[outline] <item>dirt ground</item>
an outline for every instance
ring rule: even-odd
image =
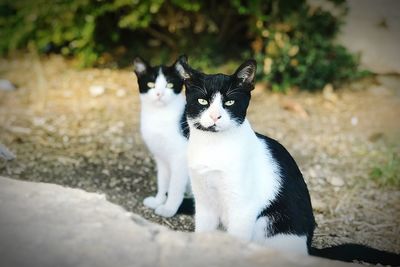
[[[18,88],[12,91],[0,91],[0,142],[16,154],[17,158],[11,162],[0,159],[0,175],[26,180],[55,183],[105,193],[110,201],[120,204],[130,211],[140,214],[145,218],[177,230],[193,231],[193,220],[191,216],[179,215],[169,219],[161,218],[142,205],[143,198],[156,192],[154,164],[142,141],[138,130],[140,105],[135,75],[129,70],[91,69],[76,70],[60,57],[52,57],[40,60],[28,55],[20,58],[0,60],[0,78],[11,80]],[[378,76],[347,85],[332,92],[328,87],[323,92],[314,94],[295,92],[285,95],[268,92],[261,83],[254,91],[248,117],[255,130],[280,141],[296,159],[308,184],[318,225],[314,242],[318,247],[347,242],[365,243],[377,248],[400,252],[400,188],[392,182],[398,180],[400,174],[393,170],[391,158],[396,157],[394,169],[398,170],[400,146],[400,78],[395,76]],[[381,178],[373,179],[370,172],[379,167],[383,174]],[[386,175],[391,177],[391,182],[383,181]]]

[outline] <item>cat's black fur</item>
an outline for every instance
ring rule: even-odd
[[[273,222],[269,235],[284,234],[292,234],[307,237],[307,246],[310,255],[350,262],[355,260],[376,263],[395,265],[400,265],[400,256],[396,254],[382,251],[358,244],[347,244],[321,249],[314,248],[311,244],[316,225],[312,209],[309,191],[301,173],[295,161],[286,149],[278,141],[255,132],[259,139],[266,143],[274,159],[278,163],[282,181],[280,192],[277,197],[262,210],[258,217],[266,216]],[[197,100],[201,98],[211,102],[214,95],[217,91],[222,95],[223,103],[228,100],[235,100],[235,105],[224,107],[231,115],[238,125],[244,122],[251,97],[250,93],[254,88],[253,81],[248,82],[238,79],[238,72],[246,68],[255,73],[256,63],[252,60],[243,63],[233,75],[216,74],[212,75],[205,74],[191,68],[187,63],[186,57],[181,57],[178,61],[183,68],[177,67],[178,72],[184,80],[186,88],[191,88],[192,90],[186,89],[186,97],[187,101],[186,112],[188,119],[197,118],[208,105],[200,105]],[[215,131],[215,127],[206,128],[195,124],[196,128],[206,131]],[[237,87],[242,89],[231,95],[227,94],[228,90]]]
[[[265,142],[270,150],[274,159],[279,163],[281,177],[283,177],[280,192],[277,198],[264,209],[258,217],[265,216],[270,218],[272,222],[271,229],[271,236],[277,234],[288,234],[288,233],[307,236],[307,244],[310,248],[316,223],[313,214],[310,197],[307,186],[299,169],[295,161],[286,149],[277,141],[266,136],[256,133],[257,137]]]
[[[185,138],[189,139],[190,130],[189,127],[187,120],[187,115],[186,115],[187,113],[186,106],[182,117],[181,118],[180,124],[181,130],[181,132]]]
[[[186,90],[187,105],[186,112],[188,118],[196,118],[204,109],[208,108],[208,105],[204,106],[198,104],[197,99],[202,98],[208,100],[209,104],[216,92],[220,92],[224,98],[224,100],[235,100],[236,105],[229,106],[225,106],[225,109],[228,110],[239,124],[243,122],[245,118],[250,99],[250,93],[251,89],[249,83],[242,83],[239,79],[231,78],[236,76],[228,76],[223,74],[205,75],[195,70],[191,69],[192,73],[192,78],[186,81],[186,87],[198,88],[200,90],[193,90],[189,95]],[[242,86],[249,87],[244,90],[236,90]],[[214,131],[212,127],[201,130]],[[199,124],[196,124],[196,127],[201,129],[203,127]],[[245,62],[243,66],[247,65],[249,62]],[[255,65],[255,62],[251,61]]]

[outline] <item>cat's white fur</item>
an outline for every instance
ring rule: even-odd
[[[187,141],[180,132],[180,121],[186,102],[183,94],[175,94],[171,88],[167,88],[167,81],[160,68],[159,74],[155,82],[155,87],[151,89],[146,93],[140,95],[141,101],[141,133],[145,143],[154,157],[157,167],[157,196],[144,198],[144,205],[151,208],[155,209],[155,213],[161,216],[168,217],[174,216],[183,200],[188,183],[187,156]],[[165,195],[168,191],[168,197]]]
[[[307,253],[306,238],[301,236],[285,235],[279,235],[268,237],[268,222],[266,217],[256,218],[270,202],[274,200],[279,192],[281,180],[279,167],[274,160],[266,144],[258,138],[246,118],[242,124],[238,124],[232,120],[230,114],[224,109],[221,100],[221,95],[217,93],[209,107],[201,114],[199,121],[205,128],[215,124],[218,132],[209,132],[196,129],[193,125],[194,121],[190,121],[190,137],[188,147],[188,163],[195,203],[196,212],[195,217],[195,232],[207,232],[217,230],[220,223],[226,229],[229,234],[246,241],[252,241],[270,246],[280,247],[284,246],[298,253]],[[216,116],[219,120],[215,121]]]
[[[267,237],[267,234],[270,228],[270,221],[265,217],[257,219],[255,224],[252,241],[256,243],[280,250],[293,252],[293,253],[306,255],[308,254],[307,245],[307,237],[304,235],[300,236],[291,234],[278,234],[273,236]]]

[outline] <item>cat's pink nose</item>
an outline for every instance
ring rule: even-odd
[[[210,114],[210,118],[214,121],[214,123],[218,121],[222,116],[218,114]]]

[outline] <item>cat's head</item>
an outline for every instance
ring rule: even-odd
[[[134,71],[137,77],[139,89],[141,97],[141,101],[150,104],[157,106],[165,106],[172,102],[177,96],[181,93],[183,85],[183,81],[177,73],[175,67],[176,62],[170,66],[158,65],[160,66],[151,66],[144,60],[137,56],[134,60]]]
[[[256,70],[256,62],[253,60],[249,60],[243,63],[232,75],[216,74],[205,74],[191,68],[187,62],[186,57],[180,57],[175,67],[177,71],[183,80],[186,88],[187,116],[189,125],[203,131],[222,132],[238,127],[244,122],[251,95],[250,93],[254,88],[254,82]]]

